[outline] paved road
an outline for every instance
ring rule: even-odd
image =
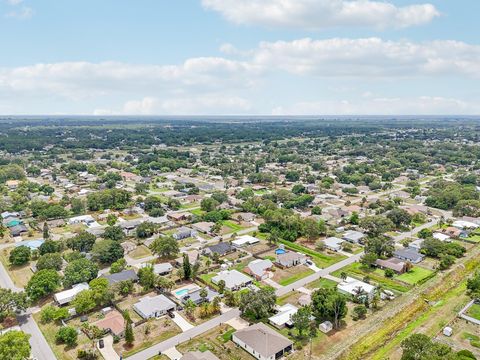
[[[30,340],[30,344],[32,349],[31,356],[40,360],[47,359],[56,359],[54,354],[28,310],[27,313],[17,317],[22,331],[31,335]],[[21,291],[22,289],[15,286],[3,265],[0,262],[0,287],[10,289],[14,291]]]
[[[239,316],[240,316],[240,311],[236,308],[230,310],[227,312],[212,319],[193,328],[164,341],[127,358],[129,360],[144,360],[153,357],[159,353],[172,348],[181,343],[185,342],[214,328],[219,325]]]

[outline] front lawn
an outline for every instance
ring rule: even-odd
[[[415,266],[408,272],[400,275],[396,277],[396,279],[409,284],[414,285],[431,276],[434,272],[428,269],[423,268],[421,267]]]
[[[472,317],[478,320],[480,320],[480,304],[478,304],[474,303],[467,311],[467,315]]]
[[[338,283],[332,280],[323,278],[320,278],[308,284],[307,287],[308,289],[327,288],[327,289],[332,288],[336,288],[337,284]]]
[[[286,286],[293,283],[298,280],[308,276],[315,273],[314,271],[302,265],[284,269],[276,269],[274,275],[273,280],[283,286]]]
[[[20,266],[16,266],[10,265],[9,258],[10,251],[14,249],[12,248],[3,249],[0,254],[0,260],[7,271],[14,284],[18,287],[24,288],[27,284],[30,279],[33,275],[33,273],[30,267],[30,263]]]
[[[222,222],[222,224],[230,229],[231,231],[228,232],[237,232],[245,228],[243,227],[234,221],[230,220],[226,220]]]
[[[139,259],[152,255],[151,251],[145,246],[143,245],[139,245],[141,246],[137,246],[137,248],[129,253],[128,252],[128,256],[134,259]]]

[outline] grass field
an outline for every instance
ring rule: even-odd
[[[396,277],[396,279],[409,284],[414,285],[431,276],[434,272],[430,270],[421,267],[415,266],[407,273],[405,273]]]
[[[314,271],[310,269],[306,269],[295,273],[290,276],[283,278],[278,281],[279,285],[286,286],[293,283],[298,280],[308,276],[314,273]]]
[[[404,284],[394,279],[386,278],[384,274],[383,270],[377,269],[366,269],[359,263],[354,263],[332,273],[332,275],[340,278],[342,271],[357,278],[362,279],[367,276],[374,282],[388,289],[393,290],[400,292],[407,292],[410,288],[409,284]]]
[[[233,233],[241,230],[245,228],[243,227],[234,221],[230,220],[226,220],[222,222],[223,225],[231,229]]]
[[[472,317],[478,320],[480,320],[480,304],[477,304],[475,303],[468,309],[467,314],[467,315]]]
[[[152,255],[151,251],[145,246],[143,245],[139,245],[141,246],[137,246],[137,248],[129,253],[128,254],[131,258],[135,259],[139,259]]]
[[[279,242],[285,245],[286,248],[295,251],[301,252],[305,254],[310,256],[315,264],[320,268],[324,268],[334,264],[346,258],[347,257],[339,254],[329,255],[323,254],[298,244],[284,240],[280,240]]]
[[[319,278],[319,279],[312,282],[307,285],[307,288],[311,289],[324,288],[335,288],[337,284],[335,281],[323,278]]]

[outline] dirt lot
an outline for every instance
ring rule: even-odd
[[[294,282],[309,275],[314,273],[314,271],[303,265],[299,265],[289,268],[283,268],[285,269],[276,268],[272,280],[284,286]]]

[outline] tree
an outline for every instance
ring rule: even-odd
[[[93,297],[93,292],[90,290],[83,290],[77,294],[71,303],[75,310],[78,314],[84,314],[89,312],[94,309],[96,305],[95,301]]]
[[[9,259],[9,260],[12,265],[19,266],[23,265],[29,262],[31,255],[31,251],[29,247],[23,245],[21,246],[16,247],[10,252]]]
[[[473,299],[480,298],[480,271],[477,271],[472,277],[467,280],[467,287],[468,293]]]
[[[411,215],[405,210],[400,208],[396,208],[392,210],[387,214],[387,218],[390,219],[397,229],[404,227],[409,225],[412,219]]]
[[[395,248],[394,241],[390,237],[384,236],[380,236],[376,237],[368,237],[365,242],[365,253],[371,253],[375,254],[379,257],[387,256],[391,256]]]
[[[314,206],[311,210],[311,214],[314,215],[321,215],[322,213],[322,208],[318,206]]]
[[[173,258],[178,254],[179,250],[178,242],[174,238],[170,236],[160,237],[154,240],[150,247],[152,251],[158,255],[163,258]]]
[[[311,295],[312,301],[311,308],[314,316],[318,322],[322,322],[326,320],[332,321],[337,329],[340,324],[340,320],[344,318],[347,313],[346,300],[345,296],[332,289],[320,288]]]
[[[52,269],[57,271],[61,270],[61,269],[63,262],[61,255],[58,253],[47,253],[47,254],[40,256],[37,261],[36,266],[37,270],[50,269]]]
[[[43,227],[43,239],[47,240],[48,238],[49,240],[50,236],[48,224],[47,222],[44,222]]]
[[[353,318],[355,320],[364,319],[367,313],[367,309],[366,306],[362,304],[362,305],[355,306],[355,307],[353,310],[354,315]]]
[[[263,288],[255,292],[253,291],[242,292],[240,296],[239,307],[243,315],[249,318],[253,319],[258,320],[266,318],[273,312],[276,301],[276,296],[274,290],[270,288]]]
[[[125,234],[120,226],[110,226],[106,227],[102,238],[117,241],[119,242],[125,239]]]
[[[83,231],[74,237],[67,240],[67,245],[70,249],[75,250],[81,252],[87,252],[91,251],[92,248],[95,243],[96,239],[95,235],[89,233],[85,231]]]
[[[447,254],[441,256],[439,265],[438,266],[440,270],[445,270],[449,268],[450,268],[450,266],[454,264],[455,260],[455,257],[451,255]]]
[[[136,229],[136,236],[139,238],[146,238],[150,237],[155,233],[157,229],[157,225],[151,222],[144,222],[140,224],[139,224]]]
[[[97,277],[98,271],[98,266],[91,261],[85,258],[80,258],[69,263],[66,268],[64,272],[64,278],[63,282],[64,286],[68,288],[75,284],[83,282],[88,282]]]
[[[10,289],[0,288],[0,323],[7,317],[13,315],[15,311],[23,311],[27,308],[28,304],[27,297],[25,292],[14,292]]]
[[[72,327],[68,326],[62,326],[58,331],[55,336],[56,341],[60,343],[64,343],[68,345],[68,346],[72,346],[76,345],[77,341],[78,334],[76,329]]]
[[[208,292],[206,288],[202,288],[200,291],[199,295],[202,300],[202,302],[203,304],[206,300],[208,296]]]
[[[299,337],[303,337],[304,332],[308,330],[310,327],[312,321],[311,320],[312,312],[310,307],[308,306],[304,306],[299,309],[296,313],[291,316],[291,320],[295,329],[297,329],[299,336]]]
[[[73,214],[78,215],[84,214],[86,209],[86,205],[84,200],[77,198],[73,198],[71,202],[71,209],[73,213]]]
[[[118,219],[116,215],[112,213],[111,213],[107,215],[106,221],[109,226],[109,227],[113,227],[116,223]]]
[[[89,284],[91,293],[92,291],[92,296],[97,306],[103,306],[108,303],[109,303],[113,296],[109,285],[109,281],[105,278],[98,278],[91,280]]]
[[[126,260],[123,258],[121,258],[111,264],[110,268],[110,272],[111,274],[118,273],[122,271],[126,268],[127,264]]]
[[[190,319],[193,315],[194,311],[196,307],[196,304],[190,299],[189,299],[185,302],[184,307],[185,311],[188,317],[189,315]]]
[[[395,272],[391,269],[388,268],[384,270],[385,277],[389,278],[393,278],[395,274]]]
[[[40,245],[39,250],[40,255],[43,255],[51,253],[59,253],[62,249],[63,245],[61,242],[57,241],[50,240],[46,240]]]
[[[131,319],[130,319],[128,315],[127,316],[126,321],[125,336],[125,340],[127,345],[131,347],[134,342],[134,336]]]
[[[190,279],[192,274],[192,270],[188,255],[187,253],[183,253],[183,277],[185,280],[189,280]]]
[[[307,238],[307,239],[311,241],[319,237],[322,232],[322,228],[319,222],[311,218],[306,218],[303,223],[303,232]]]
[[[418,233],[418,237],[424,239],[432,237],[433,233],[431,229],[426,228],[421,230]]]
[[[101,240],[96,242],[92,249],[91,253],[96,260],[103,264],[110,264],[124,257],[124,250],[120,243],[116,241],[112,240]]]
[[[205,211],[206,212],[210,212],[216,210],[216,209],[219,204],[219,202],[213,198],[204,198],[201,202],[200,207],[201,205],[201,210]]]
[[[224,280],[223,279],[219,281],[217,285],[219,290],[219,293],[222,294],[224,293],[225,288],[226,284]]]
[[[395,226],[390,219],[380,215],[376,216],[370,216],[363,218],[360,222],[360,226],[365,229],[366,233],[369,237],[378,237],[382,235],[386,232],[392,230]]]
[[[353,225],[358,225],[360,220],[359,215],[357,212],[352,212],[351,216],[350,217],[349,222]]]
[[[34,301],[53,293],[60,285],[60,277],[56,271],[49,269],[44,269],[46,270],[41,270],[35,273],[29,281],[26,287],[26,292],[30,299]]]
[[[172,280],[162,276],[158,276],[156,279],[155,283],[158,288],[163,289],[166,291],[171,291],[175,285],[175,282]]]
[[[122,280],[124,281],[120,281],[115,284],[115,291],[119,292],[121,295],[125,296],[131,293],[134,289],[134,284],[132,280]]]
[[[51,305],[47,305],[41,309],[40,314],[41,321],[44,323],[48,323],[54,321],[59,321],[67,319],[69,316],[68,309],[65,307],[58,307]]]
[[[18,360],[22,360],[30,358],[31,347],[29,341],[30,335],[23,332],[23,331],[12,330],[7,332],[0,336],[0,359]]]
[[[368,267],[372,267],[375,265],[376,261],[378,258],[377,254],[372,252],[367,252],[361,257],[360,261],[364,266]]]
[[[154,269],[152,265],[147,265],[147,266],[140,268],[138,272],[138,276],[140,285],[142,285],[145,290],[147,290],[153,288],[155,283],[155,276]]]
[[[423,334],[414,334],[402,341],[401,346],[403,351],[401,360],[452,360],[457,359],[457,357],[449,346],[445,344],[434,342],[427,336]]]

